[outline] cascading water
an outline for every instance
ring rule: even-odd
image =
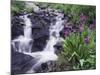
[[[32,38],[31,39],[32,34],[32,30],[31,26],[32,28],[31,20],[29,19],[27,14],[19,17],[23,19],[25,24],[24,29],[24,36],[20,36],[16,39],[12,40],[12,44],[16,51],[17,51],[24,54],[32,56],[35,60],[36,63],[33,65],[31,69],[26,72],[27,73],[34,73],[36,68],[39,68],[37,67],[41,66],[42,63],[45,63],[51,61],[56,61],[58,57],[55,52],[54,44],[55,46],[60,40],[61,42],[60,32],[64,27],[63,22],[64,24],[64,20],[62,20],[64,16],[64,14],[62,13],[54,12],[52,13],[56,15],[55,18],[56,22],[54,23],[56,24],[52,23],[51,24],[49,27],[49,40],[47,40],[47,43],[45,47],[42,51],[34,52],[32,52],[32,43],[30,42],[34,42]],[[16,47],[16,41],[18,44],[17,48],[18,47],[17,49]]]
[[[31,29],[32,25],[30,20],[27,16],[29,15],[24,15],[23,19],[26,25],[24,29],[24,37],[29,38],[31,38],[32,34],[32,27]]]
[[[25,16],[21,16],[19,17],[23,19],[25,23],[24,30],[24,36],[22,36],[22,35],[17,38],[13,40],[12,41],[12,45],[14,46],[15,50],[19,52],[23,52],[21,53],[26,52],[31,52],[32,43],[33,41],[31,37],[32,33],[31,30],[32,32],[31,27],[32,25],[30,19],[29,20],[28,15],[23,15]],[[18,47],[18,48],[15,47],[16,45],[17,42],[18,44],[17,43]]]
[[[50,51],[55,52],[54,45],[57,43],[61,40],[60,35],[61,34],[59,34],[62,29],[64,28],[63,23],[65,21],[62,20],[63,16],[63,14],[59,13],[57,17],[56,16],[56,21],[55,25],[51,24],[49,31],[50,31],[50,37],[47,45],[44,50],[45,51]]]
[[[64,17],[64,14],[60,13],[54,13],[57,15],[55,19],[56,19],[56,22],[53,26],[52,22],[49,29],[50,34],[49,32],[49,36],[50,36],[46,46],[43,51],[41,51],[30,53],[26,53],[25,51],[25,54],[27,54],[37,59],[37,63],[34,65],[32,67],[29,71],[26,72],[28,73],[33,73],[35,68],[39,67],[42,63],[45,63],[49,61],[56,61],[58,57],[55,53],[55,50],[54,45],[55,45],[60,41],[62,41],[59,32],[60,34],[60,32],[64,27],[63,22],[64,24],[64,20],[61,19]]]

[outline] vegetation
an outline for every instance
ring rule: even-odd
[[[76,70],[77,69],[95,69],[95,67],[96,61],[95,63],[96,59],[96,55],[95,57],[96,51],[95,53],[96,49],[95,51],[96,48],[94,39],[95,39],[95,30],[90,33],[88,32],[88,28],[87,26],[81,34],[79,33],[71,33],[71,35],[65,39],[63,47],[65,49],[62,51],[62,55],[65,55],[63,56],[68,58],[67,59],[71,64],[72,62],[73,68],[74,69]]]
[[[78,32],[71,32],[69,36],[64,35],[66,36],[65,37],[63,45],[63,49],[59,55],[59,60],[57,61],[58,65],[58,68],[57,69],[61,67],[65,67],[66,67],[67,69],[66,64],[69,63],[71,64],[70,68],[74,70],[83,69],[95,69],[96,67],[96,33],[95,24],[96,24],[95,22],[96,18],[95,20],[96,14],[96,7],[94,6],[78,5],[67,4],[63,4],[47,3],[38,3],[38,5],[43,6],[43,5],[50,8],[55,9],[57,9],[62,11],[66,14],[64,15],[68,15],[69,19],[69,22],[73,24],[74,26],[78,26],[79,27]],[[17,1],[19,2],[12,2],[11,11],[13,15],[22,11],[26,9],[25,7],[25,3],[23,2]],[[62,70],[67,70],[65,69],[59,69]],[[31,10],[30,8],[29,12]],[[63,66],[62,65],[63,63]]]
[[[67,4],[68,5],[64,4],[51,4],[50,7],[55,9],[62,10],[65,14],[70,16],[72,22],[74,23],[79,21],[80,17],[80,16],[83,12],[84,15],[88,16],[89,19],[93,19],[96,14],[95,9],[96,11],[95,6],[79,5]]]
[[[90,21],[95,17],[96,13],[96,7],[94,6],[80,5],[69,4],[65,4],[51,3],[44,3],[40,2],[42,3],[36,2],[32,2],[41,7],[49,7],[50,8],[59,10],[64,12],[66,16],[67,14],[70,18],[70,21],[74,23],[74,24],[78,23],[80,19],[80,15],[83,14],[87,16],[88,16],[88,20],[86,21]],[[25,7],[25,2],[23,1],[12,1],[12,3],[11,10],[13,14],[15,14],[20,12],[26,9],[27,12],[31,12],[32,10],[32,8],[28,9]]]
[[[25,3],[22,1],[12,1],[11,4],[12,4],[11,7],[11,11],[12,15],[14,15],[18,13],[23,11],[25,8]]]

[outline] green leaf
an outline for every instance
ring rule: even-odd
[[[85,61],[84,59],[80,59],[79,61],[81,66],[82,67]]]

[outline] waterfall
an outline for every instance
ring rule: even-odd
[[[25,25],[24,32],[24,37],[29,38],[30,39],[32,35],[32,28],[31,30],[32,25],[30,20],[27,16],[29,15],[24,15],[23,21],[24,20],[26,27]]]
[[[61,40],[59,32],[65,27],[62,25],[64,21],[62,20],[63,16],[64,15],[60,13],[58,14],[57,12],[58,16],[56,18],[56,22],[54,26],[51,22],[50,30],[49,28],[50,35],[49,33],[50,37],[48,41],[47,45],[44,50],[44,51],[48,51],[46,50],[54,52],[55,50],[53,46]]]
[[[56,45],[60,40],[61,42],[61,38],[59,32],[60,34],[60,32],[64,27],[63,22],[64,24],[64,20],[61,19],[65,16],[61,13],[54,13],[57,15],[55,19],[56,19],[56,22],[53,26],[52,22],[49,29],[50,34],[49,32],[49,36],[50,36],[46,46],[43,50],[44,51],[40,51],[31,53],[26,53],[25,51],[25,54],[29,55],[35,58],[36,60],[37,58],[37,63],[34,65],[32,67],[29,71],[26,72],[28,73],[33,73],[35,69],[39,67],[42,63],[45,63],[49,61],[55,61],[59,58],[58,57],[55,53],[55,50],[54,45]]]
[[[24,20],[25,24],[24,29],[24,35],[25,36],[21,35],[17,38],[13,40],[12,39],[12,44],[14,48],[14,50],[22,53],[27,52],[31,53],[29,52],[31,52],[32,44],[33,41],[31,37],[32,35],[31,25],[32,26],[30,19],[29,20],[28,15],[24,15],[19,17]],[[16,46],[18,47],[16,49],[15,45]],[[16,44],[16,43],[17,43],[18,44]]]
[[[29,73],[34,73],[36,68],[39,68],[37,67],[41,66],[42,63],[45,63],[51,61],[56,61],[58,58],[57,54],[56,56],[54,45],[56,45],[60,40],[61,42],[60,32],[64,27],[63,22],[64,24],[64,20],[62,20],[64,16],[64,14],[62,13],[48,11],[51,13],[55,14],[56,16],[54,17],[56,21],[55,20],[55,24],[53,23],[52,22],[50,26],[49,27],[49,40],[48,38],[47,43],[45,47],[42,51],[34,52],[32,52],[32,41],[33,43],[32,34],[32,27],[31,29],[32,25],[30,19],[28,18],[28,14],[26,14],[22,16],[20,16],[21,20],[22,18],[25,24],[24,29],[24,36],[22,36],[22,35],[17,38],[13,40],[12,39],[12,44],[15,49],[15,51],[28,55],[32,56],[35,60],[36,63],[33,65],[31,69],[26,72]],[[16,48],[16,42],[18,46],[17,47],[19,48]]]

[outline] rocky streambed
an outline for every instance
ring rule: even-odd
[[[53,67],[57,66],[55,62],[59,59],[58,54],[59,54],[62,47],[62,43],[65,37],[65,35],[68,36],[70,32],[75,32],[80,28],[72,26],[67,23],[68,17],[64,15],[64,13],[60,11],[52,9],[44,8],[46,9],[40,9],[36,12],[26,13],[28,12],[22,12],[13,16],[12,15],[11,22],[11,70],[12,74],[20,74],[31,73],[48,72],[52,72],[57,70],[54,68]]]

